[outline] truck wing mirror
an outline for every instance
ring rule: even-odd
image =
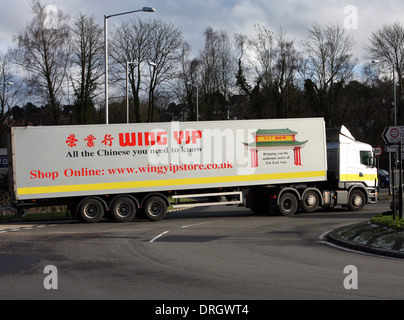
[[[376,157],[371,157],[370,160],[370,166],[373,168],[377,167],[376,166],[376,162],[377,164],[376,159]]]

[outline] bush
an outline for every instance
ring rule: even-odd
[[[380,215],[373,217],[371,220],[372,223],[382,226],[385,226],[401,230],[404,230],[404,219],[399,219],[397,216],[395,220],[394,221],[393,215]]]

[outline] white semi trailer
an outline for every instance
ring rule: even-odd
[[[376,202],[377,171],[373,163],[372,146],[355,141],[344,126],[327,150],[325,123],[322,118],[185,122],[38,127],[11,127],[9,142],[9,172],[12,203],[20,214],[34,206],[67,205],[72,213],[82,220],[88,222],[97,222],[105,216],[119,221],[128,221],[139,215],[154,221],[163,219],[167,213],[167,207],[172,203],[179,208],[191,205],[183,202],[183,198],[193,199],[192,206],[205,205],[244,204],[255,212],[264,213],[274,209],[285,215],[293,215],[300,209],[309,213],[320,207],[343,205],[352,210],[359,210],[367,203]]]

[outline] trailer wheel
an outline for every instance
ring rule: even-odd
[[[305,212],[310,213],[316,211],[319,206],[320,199],[319,198],[318,194],[314,191],[308,191],[303,195],[302,204],[302,208]]]
[[[155,196],[153,196],[147,199],[146,199],[143,205],[142,210],[142,214],[143,216],[151,221],[158,221],[164,219],[167,214],[167,205],[165,201],[161,197]]]
[[[84,200],[81,204],[79,210],[79,217],[82,221],[92,223],[96,223],[100,221],[103,217],[105,212],[103,204],[98,199],[92,198],[91,198]]]
[[[358,211],[364,208],[366,201],[366,200],[365,196],[363,192],[359,190],[354,190],[351,194],[349,198],[348,209],[353,212]]]
[[[136,206],[133,200],[127,197],[120,197],[117,199],[113,201],[111,208],[111,214],[112,218],[116,221],[123,222],[127,222],[133,220],[136,214]]]
[[[298,206],[298,202],[296,197],[293,193],[287,192],[281,196],[281,197],[279,201],[279,211],[282,215],[287,216],[293,216],[297,211]]]

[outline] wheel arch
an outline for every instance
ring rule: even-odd
[[[348,200],[353,192],[357,190],[361,191],[363,192],[365,196],[366,202],[365,204],[368,204],[369,202],[369,194],[365,186],[361,184],[352,184],[348,189]]]

